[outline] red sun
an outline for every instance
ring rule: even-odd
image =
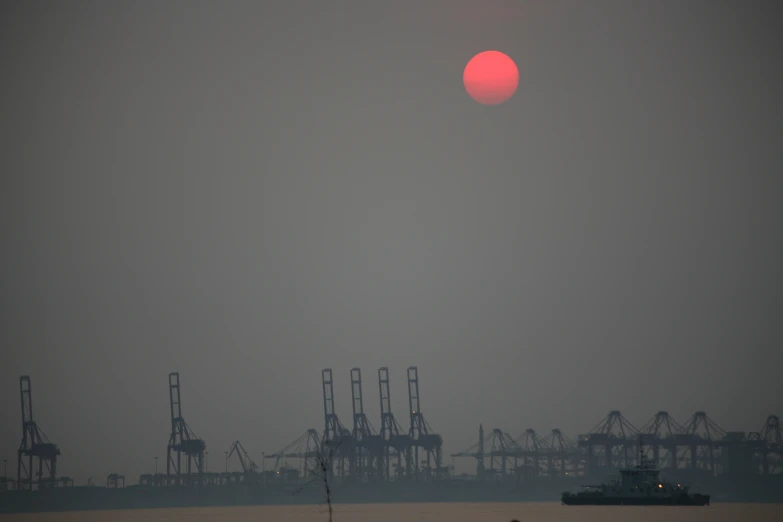
[[[475,55],[467,64],[463,73],[463,83],[468,94],[476,101],[485,105],[498,105],[508,100],[517,90],[519,78],[518,68],[512,59],[504,53],[493,50],[488,50]]]

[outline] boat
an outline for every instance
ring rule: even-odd
[[[606,484],[582,486],[584,490],[577,493],[563,492],[561,499],[563,505],[629,505],[652,506],[660,505],[679,506],[707,506],[710,502],[710,494],[689,493],[689,487],[673,483],[659,477],[660,471],[652,461],[645,458],[641,436],[639,441],[640,453],[640,464],[634,467],[620,469],[620,480],[613,480]]]

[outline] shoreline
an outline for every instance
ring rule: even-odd
[[[302,486],[297,484],[265,486],[237,484],[220,486],[186,487],[153,487],[131,486],[123,488],[108,488],[97,486],[82,486],[36,491],[12,491],[0,493],[0,514],[139,509],[251,506],[283,506],[326,505],[324,486],[319,482]],[[456,481],[442,481],[415,483],[408,482],[373,484],[345,484],[332,486],[332,505],[398,504],[403,503],[501,503],[560,502],[562,491],[578,489],[581,478],[570,481],[533,484]],[[700,484],[698,488],[712,493],[712,504],[737,504],[742,503],[765,504],[783,503],[783,475],[780,479],[731,483],[716,481],[710,484]]]

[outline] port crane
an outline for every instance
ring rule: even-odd
[[[206,447],[205,442],[197,437],[183,418],[181,408],[180,380],[178,372],[171,372],[169,376],[170,406],[171,416],[171,432],[167,449],[167,476],[172,477],[172,469],[178,484],[181,476],[186,476],[186,482],[193,482],[193,474],[203,475],[204,469],[204,454]],[[184,453],[186,468],[182,469],[182,457]]]
[[[17,490],[32,490],[36,485],[38,489],[57,486],[57,458],[61,453],[57,445],[49,441],[49,440],[33,418],[32,395],[31,381],[29,376],[20,376],[20,389],[22,413],[22,438],[18,453]]]
[[[245,474],[257,473],[259,469],[256,463],[251,458],[238,439],[232,444],[227,457],[228,460],[235,454],[236,454],[242,469]]]

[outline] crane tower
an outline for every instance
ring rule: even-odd
[[[33,416],[31,382],[29,376],[20,376],[20,388],[22,415],[22,427],[23,435],[18,453],[17,490],[33,490],[35,485],[39,489],[47,487],[53,487],[57,484],[56,473],[57,456],[61,454],[56,444],[50,442],[34,420]]]
[[[419,384],[417,367],[412,366],[408,368],[408,381],[410,424],[409,435],[413,441],[413,468],[416,476],[420,476],[419,448],[424,449],[425,457],[422,463],[425,468],[424,478],[432,478],[434,469],[436,477],[441,473],[441,462],[442,436],[433,433],[421,411],[419,399]]]
[[[171,414],[171,433],[167,449],[167,475],[171,478],[173,469],[176,483],[183,481],[182,476],[186,477],[184,482],[193,484],[193,475],[198,474],[199,478],[204,471],[204,452],[206,448],[205,442],[197,437],[182,417],[179,372],[171,372],[169,376],[170,406]],[[185,458],[185,470],[182,466],[183,453]]]

